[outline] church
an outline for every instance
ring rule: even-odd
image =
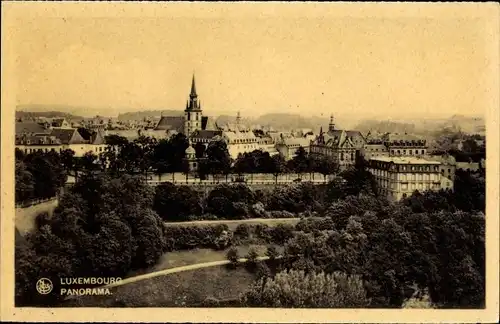
[[[155,128],[155,130],[161,130],[166,132],[167,134],[172,135],[176,133],[182,133],[188,137],[190,137],[195,131],[204,130],[214,131],[218,130],[213,119],[203,115],[201,104],[196,91],[195,75],[192,78],[191,89],[188,101],[187,100],[183,116],[162,116]]]
[[[361,153],[366,141],[365,139],[359,131],[336,129],[333,117],[333,114],[330,119],[329,127],[327,132],[325,132],[321,129],[319,134],[315,140],[311,142],[310,149],[310,154],[322,155],[332,157],[334,161],[336,161],[341,169],[345,169],[347,167],[355,164],[356,156]]]

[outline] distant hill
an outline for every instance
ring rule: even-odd
[[[99,115],[99,111],[102,111],[102,109],[86,107],[81,106],[63,105],[57,105],[35,104],[26,104],[22,105],[18,105],[16,108],[16,112],[43,113],[52,113],[56,112],[61,116],[66,114],[75,116],[77,118],[87,118],[92,116]],[[42,115],[37,115],[46,117],[48,116]]]
[[[165,116],[182,116],[184,115],[184,111],[180,110],[149,110],[147,111],[140,111],[123,113],[118,115],[118,120],[124,121],[125,120],[142,120],[145,118],[150,118],[159,117],[163,114]]]
[[[18,118],[28,118],[43,117],[50,118],[61,117],[72,120],[81,120],[85,118],[81,116],[77,116],[69,113],[65,113],[60,111],[51,111],[41,112],[21,111],[16,111],[15,117]]]
[[[295,129],[308,128],[313,130],[313,132],[319,132],[321,126],[326,132],[330,121],[330,117],[314,116],[308,117],[297,114],[281,113],[270,113],[261,116],[255,119],[254,123],[264,126],[272,126],[277,129],[290,130]],[[336,129],[351,129],[353,123],[352,120],[340,117],[334,116],[334,121]]]
[[[370,131],[377,131],[383,133],[387,132],[396,133],[408,133],[424,135],[428,135],[432,133],[439,132],[444,129],[455,132],[460,131],[466,133],[480,133],[484,132],[485,124],[485,120],[480,117],[472,117],[456,115],[449,118],[437,119],[429,119],[395,120],[386,121],[376,120],[365,120],[359,123],[355,128],[363,133]]]

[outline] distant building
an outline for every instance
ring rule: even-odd
[[[365,139],[359,131],[347,130],[339,130],[335,128],[333,114],[330,119],[329,127],[327,132],[323,132],[321,128],[319,135],[311,143],[310,150],[311,154],[329,156],[338,163],[341,169],[345,169],[346,167],[354,165],[357,156],[365,146]]]
[[[410,156],[423,157],[427,155],[427,149],[426,140],[410,134],[387,133],[380,135],[373,135],[369,133],[366,136],[366,142],[361,152],[365,159],[369,159],[373,157],[388,156]]]
[[[198,161],[196,157],[196,152],[191,142],[189,142],[189,146],[187,148],[185,152],[185,161],[187,162],[188,168],[188,172],[193,173],[195,173],[198,169]]]
[[[46,133],[24,133],[17,135],[15,140],[16,148],[27,154],[33,153],[38,151],[43,152],[47,152],[51,151],[60,152],[66,149],[70,149],[74,151],[76,157],[80,157],[89,152],[96,154],[104,152],[106,146],[103,135],[97,132],[94,132],[83,136],[77,129],[71,128],[67,129],[61,128],[55,128]]]
[[[286,137],[282,136],[280,140],[278,140],[275,146],[280,155],[286,160],[292,159],[296,155],[298,150],[302,147],[307,152],[309,152],[311,141],[306,138],[301,137],[297,138],[293,137]]]
[[[421,192],[428,190],[453,189],[452,185],[450,186],[450,181],[442,175],[442,162],[434,160],[425,159],[417,157],[373,157],[368,162],[368,169],[374,176],[380,190],[380,194],[384,195],[390,200],[397,201],[410,195],[417,190]]]

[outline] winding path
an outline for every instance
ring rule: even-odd
[[[100,288],[110,288],[120,286],[131,283],[155,277],[170,274],[181,272],[194,270],[211,267],[225,265],[230,264],[230,261],[226,260],[216,261],[210,262],[200,263],[184,266],[162,270],[142,275],[127,278],[115,283],[103,286]],[[269,258],[267,255],[262,257],[257,257],[257,260],[268,260]],[[240,263],[244,263],[248,261],[246,258],[241,258],[237,260]]]

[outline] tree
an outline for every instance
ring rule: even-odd
[[[197,155],[195,155],[197,159],[203,158],[205,155],[206,147],[203,143],[197,142],[194,147],[196,154]]]
[[[239,258],[238,250],[234,247],[231,247],[227,252],[226,256],[229,261],[230,261],[232,266],[237,266]]]
[[[59,277],[87,277],[106,276],[123,277],[132,270],[145,268],[154,265],[166,250],[166,233],[162,220],[150,208],[153,198],[152,188],[141,177],[126,175],[111,178],[111,175],[88,173],[66,194],[60,198],[60,203],[47,223],[29,237],[25,251],[20,251],[17,259],[16,276],[19,280],[16,296],[22,305],[54,305],[59,299],[41,298],[33,290],[37,279],[45,276],[57,284]]]
[[[297,271],[292,270],[279,272],[274,278],[264,278],[257,281],[249,292],[242,296],[242,302],[245,306],[262,307],[297,308],[359,308],[366,307],[369,303],[361,278],[357,276],[349,276],[343,273],[338,273],[326,274],[322,272],[316,273],[306,273],[303,271]]]
[[[67,180],[67,175],[62,166],[60,159],[59,154],[55,152],[49,152],[45,153],[41,152],[36,152],[26,156],[25,162],[26,169],[33,177],[34,188],[33,189],[33,198],[50,198],[55,196],[59,193],[59,189],[64,186]]]
[[[73,171],[75,171],[75,153],[73,150],[69,149],[65,149],[60,152],[60,156],[61,162],[64,168],[69,175]],[[76,172],[75,173],[75,178],[77,177]]]
[[[326,177],[329,175],[337,173],[339,169],[339,166],[334,159],[328,156],[322,156],[318,158],[313,159],[315,160],[315,170],[323,175],[326,182]]]
[[[33,196],[34,192],[34,182],[33,175],[28,170],[24,162],[16,159],[15,170],[15,199],[16,203],[25,201],[29,199]]]
[[[291,169],[295,171],[297,174],[300,179],[302,173],[308,171],[309,164],[309,160],[308,155],[304,148],[300,146],[295,155],[290,162]]]
[[[367,169],[367,163],[362,157],[358,157],[356,161],[355,166],[348,169],[344,171],[341,175],[344,180],[343,185],[343,190],[345,195],[358,195],[362,193],[364,194],[378,196],[378,191],[377,184],[373,176]]]
[[[283,157],[279,154],[272,156],[271,174],[272,172],[275,177],[275,182],[277,183],[278,176],[286,172],[286,163]]]
[[[231,165],[231,161],[229,153],[227,148],[227,144],[223,140],[219,140],[210,142],[206,151],[207,159],[203,161],[202,169],[209,174],[211,174],[214,176],[224,174],[228,174],[230,170]]]
[[[153,208],[160,216],[164,221],[184,221],[188,220],[190,216],[199,216],[203,214],[202,199],[199,192],[194,190],[187,186],[177,186],[171,183],[163,183],[156,187],[154,199]]]
[[[266,255],[271,259],[269,260],[273,260],[277,258],[279,254],[276,248],[276,246],[272,245],[267,247]]]

